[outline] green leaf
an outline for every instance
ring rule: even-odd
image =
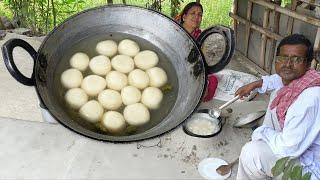
[[[281,180],[289,180],[290,176],[290,171],[287,171],[286,173],[285,171],[282,177]]]
[[[137,129],[137,128],[138,127],[129,125],[125,130],[125,131],[127,134],[131,134],[136,133]]]
[[[310,180],[312,173],[309,172],[305,174],[304,175],[302,178],[302,180]]]
[[[168,84],[164,85],[164,86],[160,88],[163,92],[165,94],[170,92],[171,90],[172,92],[172,86],[169,84]]]
[[[302,178],[302,167],[298,165],[293,168],[291,174],[290,172],[290,176],[291,180],[301,180]]]
[[[76,1],[74,0],[65,0],[64,3],[67,4],[72,4]]]
[[[290,176],[290,174],[295,163],[295,161],[296,160],[292,159],[291,160],[290,159],[288,163],[287,163],[285,168],[283,172],[282,180],[289,180]]]
[[[279,175],[284,171],[285,165],[289,158],[290,157],[285,157],[283,158],[282,158],[278,160],[277,161],[275,165],[272,169],[272,175],[275,177]]]

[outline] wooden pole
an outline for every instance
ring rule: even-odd
[[[283,37],[278,34],[274,33],[267,29],[260,27],[260,26],[253,23],[239,16],[232,13],[229,13],[229,16],[244,24],[249,24],[251,28],[261,33],[266,35],[267,37],[278,40],[281,40]]]
[[[316,51],[320,50],[320,27],[318,27],[315,40],[314,45],[314,50]]]
[[[244,52],[245,56],[248,56],[248,50],[250,38],[250,35],[251,31],[250,33],[251,24],[250,26],[251,21],[252,7],[253,3],[250,1],[248,1],[247,10],[247,18],[246,16],[247,21],[244,22],[246,22],[245,43],[245,50]]]
[[[1,29],[5,30],[6,28],[3,23],[1,17],[0,18],[0,31]]]
[[[48,31],[49,22],[49,18],[50,4],[50,0],[47,0],[47,7],[46,11],[47,9],[46,14],[46,34],[49,30]]]
[[[277,12],[279,12],[283,14],[294,18],[317,26],[320,26],[320,21],[319,19],[297,13],[294,11],[284,8],[279,5],[264,1],[265,0],[248,0],[252,2],[268,8]]]
[[[236,14],[237,16],[238,12],[238,0],[234,0],[233,3],[233,14]],[[237,35],[237,23],[238,23],[236,19],[233,19],[233,27],[236,37]],[[237,40],[237,37],[236,38]]]
[[[320,7],[320,6],[319,2],[315,2],[311,0],[298,0],[300,1],[311,5]]]
[[[316,52],[320,51],[320,27],[318,27],[315,40],[314,45],[314,52]],[[315,69],[319,68],[318,67],[317,65],[319,64],[314,58],[311,64],[311,67]]]
[[[260,52],[260,63],[262,68],[264,69],[265,67],[265,56],[266,48],[267,36],[264,34],[262,34],[261,46],[259,47],[261,47]],[[269,23],[269,18],[270,10],[266,8],[265,8],[264,12],[263,21],[263,28],[266,29],[267,29],[267,27]]]
[[[269,73],[271,74],[273,61],[274,61],[274,57],[276,50],[277,41],[281,40],[282,38],[278,39],[273,40],[271,45],[269,55],[270,59],[266,60],[266,64],[265,70]],[[280,13],[274,10],[274,14],[273,27],[272,26],[273,33],[277,34],[279,33],[279,29]],[[274,6],[280,6],[281,4],[281,0],[275,0],[275,2]]]
[[[52,8],[53,22],[54,27],[56,27],[57,24],[56,19],[57,17],[55,8],[54,3],[54,2],[55,1],[51,0]]]
[[[291,35],[292,33],[294,18],[293,18],[289,16],[287,28],[287,35]],[[291,10],[294,11],[296,10],[297,4],[297,0],[292,0],[291,3]]]

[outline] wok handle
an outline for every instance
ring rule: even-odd
[[[11,75],[19,82],[25,85],[30,86],[34,86],[35,84],[35,76],[34,72],[35,66],[35,62],[37,57],[37,53],[32,46],[25,41],[21,39],[9,39],[2,47],[2,53],[6,67]],[[29,78],[23,75],[17,68],[13,59],[13,51],[15,47],[17,47],[18,46],[22,48],[28,52],[31,56],[33,60],[33,71],[31,77]]]

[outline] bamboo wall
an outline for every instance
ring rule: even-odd
[[[251,61],[253,62],[252,64],[263,70],[268,74],[274,73],[274,60],[277,43],[285,36],[295,33],[301,33],[308,37],[314,45],[315,54],[319,54],[320,48],[320,4],[316,3],[312,0],[292,0],[291,5],[287,7],[280,7],[281,0],[277,0],[273,1],[269,0],[235,0],[233,10],[229,15],[234,19],[234,27],[237,43],[237,50]],[[320,66],[315,59],[312,64],[312,67],[319,70]]]

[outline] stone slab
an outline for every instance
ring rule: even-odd
[[[198,163],[203,159],[209,157],[216,157],[224,159],[229,162],[233,161],[239,155],[242,145],[249,140],[251,130],[247,129],[237,129],[226,125],[221,133],[214,137],[210,138],[197,138],[186,135],[180,126],[174,130],[159,137],[152,139],[143,141],[121,144],[117,144],[105,142],[101,142],[84,137],[72,132],[58,124],[54,125],[43,123],[22,121],[8,118],[0,118],[0,161],[6,163],[0,163],[0,177],[4,179],[202,179],[197,170]],[[235,166],[230,180],[235,178],[237,166]],[[161,141],[161,146],[156,145]]]

